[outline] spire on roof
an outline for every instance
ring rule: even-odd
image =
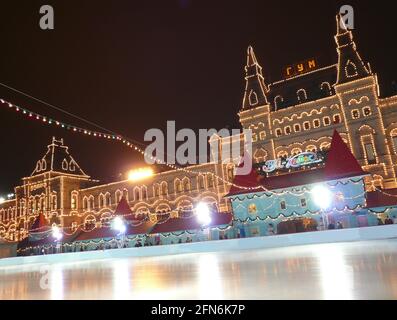
[[[343,20],[342,16],[339,14],[336,16],[337,32],[335,36],[335,40],[337,45],[338,59],[338,69],[337,80],[336,84],[340,84],[368,76],[372,73],[371,72],[369,65],[364,63],[359,54],[357,50],[356,45],[353,39],[353,35],[352,31],[348,29]]]
[[[330,148],[327,157],[324,170],[326,180],[331,180],[345,177],[365,175],[366,174],[352,153],[339,134],[336,130],[334,130]]]
[[[252,46],[249,46],[247,50],[247,57],[245,69],[245,75],[246,84],[242,106],[243,111],[244,110],[259,106],[266,105],[267,103],[266,93],[268,90],[264,82],[264,78],[262,74],[262,68],[259,64],[257,60]]]
[[[258,64],[254,51],[252,46],[249,46],[247,50],[247,66],[251,66],[253,65]]]
[[[347,32],[345,31],[348,31],[348,29],[345,23],[341,14],[337,14],[336,17],[337,31],[337,35],[340,35]]]

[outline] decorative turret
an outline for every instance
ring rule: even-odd
[[[266,105],[267,103],[266,93],[268,90],[264,82],[264,79],[262,73],[262,67],[259,65],[255,56],[253,48],[250,45],[247,50],[247,62],[245,68],[246,75],[245,78],[246,82],[246,86],[243,100],[242,109],[245,110],[255,107]]]
[[[337,29],[337,33],[335,36],[335,40],[337,45],[338,59],[338,71],[337,80],[336,84],[340,84],[345,83],[350,81],[368,76],[372,73],[371,72],[369,65],[364,63],[356,49],[356,45],[353,39],[353,35],[351,31],[347,28],[343,21],[342,17],[338,14],[336,17]]]
[[[31,175],[32,176],[48,172],[65,173],[74,175],[78,175],[88,177],[69,153],[68,147],[63,144],[63,139],[58,140],[53,136],[51,144],[47,146],[47,151],[43,158],[37,161],[36,166],[34,170]]]

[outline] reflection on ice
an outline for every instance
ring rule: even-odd
[[[198,259],[199,259],[198,267],[199,267],[198,283],[199,289],[199,294],[198,299],[224,299],[223,294],[222,282],[222,278],[219,269],[219,264],[218,259],[215,253],[210,253],[206,254],[201,254]]]
[[[190,254],[156,257],[111,258],[74,263],[66,262],[43,265],[38,264],[15,267],[0,268],[0,299],[235,299],[397,299],[397,239],[376,241],[310,245],[269,249]],[[42,286],[43,276],[42,269],[47,269],[47,286]]]
[[[323,299],[354,299],[353,294],[353,283],[354,275],[353,268],[349,264],[348,266],[342,251],[331,244],[326,250],[320,247],[316,248],[315,253],[318,258],[320,269],[320,276],[323,294]]]

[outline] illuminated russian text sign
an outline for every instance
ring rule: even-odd
[[[285,67],[283,74],[285,78],[289,78],[298,75],[311,71],[317,68],[317,61],[313,58],[312,58],[299,63],[298,63]]]

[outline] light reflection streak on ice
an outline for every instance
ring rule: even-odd
[[[317,297],[324,299],[354,299],[353,292],[353,286],[354,275],[353,268],[347,264],[342,250],[331,243],[330,245],[319,247],[315,251],[315,255],[318,260],[320,271],[320,277],[323,295],[323,297]]]
[[[128,299],[130,292],[130,282],[131,282],[129,269],[128,260],[115,260],[112,265],[113,273],[113,297],[116,299]]]
[[[63,270],[61,266],[57,265],[54,265],[50,268],[49,273],[50,271],[49,278],[49,282],[51,293],[51,299],[54,300],[62,300],[64,297],[64,285]]]
[[[198,274],[199,299],[223,299],[223,291],[221,279],[221,274],[220,274],[218,257],[214,254],[202,254],[199,258],[198,269],[199,267]]]

